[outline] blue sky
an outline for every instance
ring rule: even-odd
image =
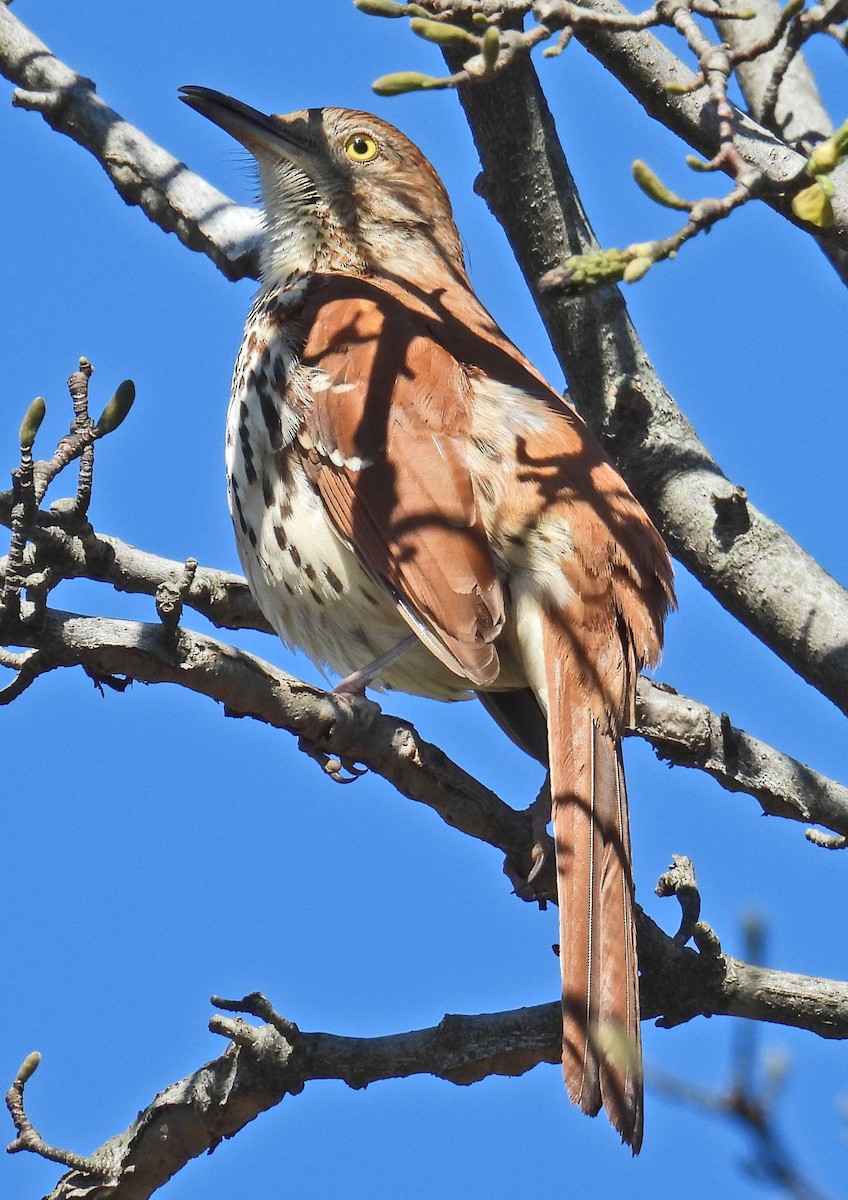
[[[45,1056],[29,1092],[32,1117],[49,1140],[85,1153],[126,1125],[157,1091],[224,1050],[206,1028],[210,993],[238,996],[260,988],[301,1027],[368,1036],[434,1024],[444,1013],[496,1010],[555,998],[554,919],[512,899],[495,851],[465,839],[370,776],[345,789],[325,781],[287,735],[226,718],[210,702],[165,685],[100,696],[79,670],[48,675],[1,715],[8,761],[0,898],[3,915],[0,1077],[7,1082],[32,1048]],[[224,495],[223,428],[231,368],[253,284],[229,282],[119,199],[96,162],[31,114],[10,109],[5,83],[0,114],[2,273],[0,447],[13,467],[19,419],[34,394],[48,397],[41,452],[64,431],[71,410],[63,382],[82,353],[94,363],[93,411],[125,376],[135,379],[139,398],[127,423],[98,449],[92,519],[97,529],[167,556],[238,569]],[[559,387],[563,378],[499,229],[472,190],[478,162],[455,96],[446,92],[381,101],[369,82],[395,68],[441,71],[438,54],[395,22],[366,19],[345,0],[276,4],[113,3],[17,0],[12,10],[127,118],[235,199],[250,203],[255,189],[245,154],[175,98],[181,83],[215,86],[269,112],[330,103],[374,110],[422,145],[448,184],[478,292],[507,331]],[[557,1068],[542,1066],[520,1080],[491,1080],[464,1090],[427,1078],[373,1086],[361,1094],[334,1083],[315,1084],[182,1173],[161,1193],[169,1199],[266,1195],[270,1188],[311,1196],[497,1197],[581,1193],[592,1183],[606,1195],[651,1196],[680,1176],[693,1200],[729,1193],[742,1199],[768,1194],[738,1168],[748,1147],[731,1126],[649,1095],[644,1154],[634,1163],[602,1121],[589,1122],[568,1107]],[[839,579],[848,575],[844,473],[844,299],[835,275],[807,238],[770,212],[749,207],[626,292],[633,316],[658,370],[725,471]],[[730,952],[742,952],[740,921],[752,911],[768,920],[768,962],[788,970],[846,978],[844,859],[809,846],[797,825],[761,817],[754,802],[694,773],[659,765],[646,745],[628,744],[638,898],[668,928],[677,913],[651,891],[674,852],[695,860],[705,912]],[[845,778],[843,718],[732,620],[679,568],[679,604],[658,676],[820,770]],[[677,219],[646,200],[630,181],[629,162],[640,156],[683,193],[703,184],[683,166],[683,149],[576,47],[539,69],[597,233],[608,246],[671,232]],[[846,1093],[846,1047],[780,1028],[761,1028],[759,1047],[791,1057],[781,1120],[803,1168],[834,1195],[848,1165],[839,1097]],[[521,808],[535,793],[539,773],[510,748],[474,704],[449,707],[392,696],[384,702]],[[647,1061],[713,1087],[727,1085],[734,1023],[718,1018],[666,1032],[644,1027]],[[153,601],[78,582],[55,593],[54,603],[76,610],[154,620]],[[26,1156],[0,1160],[0,1194],[30,1200],[52,1187],[58,1169]],[[270,638],[247,634],[232,640],[313,681],[316,673]],[[844,119],[835,46],[818,55],[833,118]],[[710,1149],[693,1175],[693,1147]]]

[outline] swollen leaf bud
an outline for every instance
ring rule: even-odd
[[[46,405],[43,397],[36,397],[29,406],[20,427],[20,445],[23,450],[31,450],[36,436],[44,418],[46,410]]]
[[[392,0],[354,0],[355,7],[368,15],[387,17],[391,18],[419,16],[427,18],[431,15],[428,10],[415,3],[402,4]]]
[[[820,228],[826,228],[834,223],[834,214],[831,202],[820,182],[816,181],[808,187],[800,191],[793,198],[791,204],[792,209],[796,216]]]
[[[640,160],[635,160],[632,165],[632,171],[635,182],[645,194],[659,204],[677,210],[688,210],[690,205],[679,197],[666,187],[646,163]]]
[[[623,273],[623,278],[625,282],[632,283],[638,281],[646,274],[653,264],[652,258],[645,256],[638,256],[630,261],[626,266]]]
[[[711,164],[693,155],[687,155],[685,158],[686,165],[694,171],[703,173],[712,171],[714,169]]]
[[[418,18],[414,18],[410,23],[411,30],[417,35],[438,45],[462,49],[466,49],[469,45],[477,50],[478,42],[476,37],[461,27],[442,22]]]
[[[806,169],[808,174],[815,175],[832,171],[837,167],[848,152],[848,121],[832,135],[832,136],[815,147],[811,152]]]
[[[805,7],[806,0],[791,0],[784,8],[781,13],[781,19],[784,24],[799,14]]]
[[[41,1056],[40,1052],[36,1051],[29,1054],[22,1063],[16,1075],[15,1082],[22,1084],[26,1083],[34,1073],[41,1061]]]
[[[408,14],[406,6],[393,0],[354,0],[355,7],[368,15],[397,18]]]
[[[495,26],[490,26],[482,38],[481,51],[484,63],[487,69],[491,70],[496,64],[500,48],[500,30]]]
[[[582,255],[570,256],[565,259],[561,268],[554,268],[543,280],[548,280],[544,290],[555,290],[570,294],[594,287],[617,282],[623,278],[626,262],[620,250],[613,248],[606,250],[591,251]]]
[[[135,384],[130,380],[125,380],[118,387],[104,409],[95,427],[97,436],[103,436],[112,432],[120,426],[128,414],[133,404],[135,397]]]
[[[808,165],[810,174],[816,175],[822,172],[830,172],[839,164],[840,154],[835,139],[831,138],[812,149]]]
[[[379,95],[386,96],[398,95],[415,91],[443,88],[449,86],[449,81],[414,71],[402,71],[380,77],[372,83],[372,90]]]

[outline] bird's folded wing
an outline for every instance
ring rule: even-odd
[[[495,679],[500,665],[493,643],[504,623],[503,597],[476,502],[467,457],[471,418],[471,391],[463,367],[429,335],[426,324],[397,297],[347,276],[326,280],[308,302],[303,315],[308,332],[302,356],[304,397],[298,407],[303,414],[300,439],[306,467],[338,532],[374,576],[390,588],[406,620],[447,666],[479,686]]]

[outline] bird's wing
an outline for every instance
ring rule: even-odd
[[[468,379],[460,363],[433,338],[417,313],[392,294],[347,276],[329,277],[308,297],[302,316],[306,333],[300,380],[302,424],[299,435],[305,465],[338,532],[373,575],[390,588],[405,619],[434,653],[453,670],[480,687],[494,681],[500,666],[493,644],[504,623],[503,597],[475,498],[467,456],[472,400]]]

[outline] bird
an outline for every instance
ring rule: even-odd
[[[659,659],[665,616],[674,603],[672,568],[662,537],[579,415],[502,332],[473,291],[446,189],[424,154],[399,129],[368,113],[331,107],[268,115],[219,91],[191,85],[180,90],[180,99],[246,147],[256,160],[264,216],[259,290],[250,309],[233,375],[226,438],[229,501],[241,563],[258,606],[280,637],[353,690],[374,686],[450,701],[477,695],[515,742],[548,764],[558,903],[563,1026],[562,1067],[569,1098],[589,1116],[604,1111],[634,1155],[644,1138],[638,971],[629,819],[621,751],[621,732],[633,722],[637,672]]]

